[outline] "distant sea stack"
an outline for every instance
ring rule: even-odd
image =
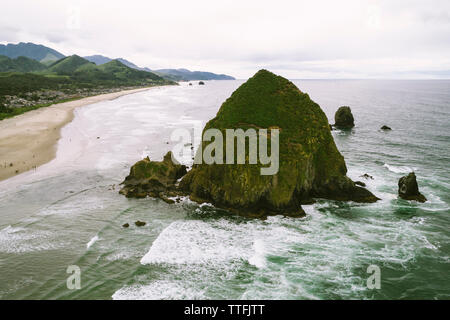
[[[183,178],[180,183],[180,188],[189,194],[191,199],[198,202],[209,202],[217,206],[239,214],[256,217],[279,214],[298,216],[305,215],[300,204],[311,203],[313,197],[346,201],[367,202],[374,202],[379,199],[366,189],[356,186],[354,182],[346,176],[347,168],[343,157],[336,148],[326,116],[318,104],[311,100],[308,94],[302,92],[291,82],[266,70],[261,70],[237,89],[223,104],[215,117],[207,123],[203,132],[208,129],[219,129],[225,135],[225,129],[279,129],[279,171],[274,175],[261,175],[260,168],[264,167],[261,163],[253,164],[196,164]],[[226,149],[222,155],[226,159]],[[208,144],[203,141],[203,148]]]
[[[418,185],[414,171],[406,176],[405,176],[399,179],[398,187],[399,187],[398,191],[400,198],[407,200],[413,200],[421,202],[426,202],[427,200],[424,195],[422,195],[419,191]]]
[[[336,111],[335,116],[335,127],[342,129],[350,129],[354,127],[354,118],[350,107],[346,106],[342,106]]]

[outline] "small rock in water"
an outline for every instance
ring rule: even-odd
[[[346,106],[342,106],[336,111],[335,116],[335,125],[333,126],[343,129],[349,129],[354,127],[354,118],[350,107]]]
[[[414,172],[412,172],[405,176],[399,179],[398,186],[399,187],[398,191],[400,198],[407,200],[415,200],[420,202],[424,202],[427,201],[426,197],[422,195],[419,191],[417,182],[416,177]]]
[[[370,175],[366,173],[360,176],[361,177],[362,177],[366,179],[372,179],[373,180],[374,179],[373,176]]]
[[[381,128],[381,130],[392,130],[389,126],[383,125]]]
[[[140,221],[139,220],[135,222],[135,225],[139,227],[147,225],[146,224],[146,222]]]
[[[127,228],[130,226],[128,225],[130,224],[126,223],[122,225],[123,228]]]
[[[175,201],[171,199],[170,199],[162,194],[159,195],[160,199],[169,204],[171,204],[175,203]]]
[[[366,185],[364,182],[360,181],[355,181],[355,184],[361,186],[361,187],[365,187]]]

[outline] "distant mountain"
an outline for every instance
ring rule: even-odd
[[[101,65],[108,62],[112,61],[113,59],[106,57],[102,55],[91,55],[93,56],[88,56],[82,57],[85,59],[96,64],[97,65]]]
[[[53,61],[66,57],[59,52],[55,50],[42,45],[38,45],[31,43],[22,43],[16,44],[0,45],[0,55],[6,56],[10,58],[16,58],[22,56],[42,62]]]
[[[88,56],[84,57],[85,59],[95,63],[97,65],[101,65],[114,60],[110,58],[102,55],[91,55],[93,56]],[[127,60],[122,58],[121,58],[114,59],[120,61],[120,62],[129,67],[134,69],[139,70],[150,72],[152,71],[148,68],[142,68]]]
[[[46,69],[45,65],[35,60],[25,57],[21,56],[17,58],[13,59],[3,55],[0,55],[0,72],[29,72],[40,71]]]
[[[152,70],[148,68],[142,68],[127,60],[122,58],[118,58],[117,60],[121,62],[125,65],[129,67],[134,69],[143,71],[152,72],[170,80],[177,81],[205,80],[235,80],[235,78],[224,74],[216,74],[209,72],[195,71],[191,71],[187,69],[179,68],[181,69],[166,69]],[[108,57],[101,55],[85,56],[84,58],[92,62],[93,62],[97,65],[101,65],[114,60]]]
[[[180,81],[181,80],[189,81],[194,80],[235,80],[234,77],[223,74],[217,74],[209,72],[197,71],[192,71],[185,69],[161,69],[152,71],[156,73],[171,79]]]
[[[88,56],[83,58],[78,56],[71,56],[67,61],[65,56],[59,52],[46,46],[29,43],[22,43],[15,44],[0,45],[0,54],[13,59],[17,58],[21,56],[36,60],[49,67],[49,71],[60,74],[69,74],[73,72],[83,65],[84,73],[89,68],[91,73],[95,73],[93,66],[88,65],[88,63],[94,63],[97,67],[110,62],[114,60],[106,56],[98,55]],[[210,72],[192,71],[185,69],[166,69],[152,70],[148,68],[143,68],[123,58],[118,58],[117,61],[128,67],[133,69],[152,73],[169,80],[178,81],[205,80],[233,80],[236,78],[223,74],[215,74]],[[13,63],[4,61],[3,64],[8,66],[1,70],[27,72],[43,70],[38,64],[33,66],[28,62],[23,61],[19,64],[29,64],[21,68]]]

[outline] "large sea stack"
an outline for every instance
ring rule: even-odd
[[[198,202],[208,202],[230,211],[249,216],[264,216],[278,214],[297,216],[305,215],[300,204],[311,203],[313,197],[346,201],[367,202],[374,202],[379,199],[366,189],[356,186],[354,182],[346,176],[347,168],[343,157],[337,149],[330,130],[327,118],[320,106],[310,99],[309,95],[302,92],[291,82],[266,70],[261,70],[242,85],[224,102],[216,116],[207,123],[204,130],[213,128],[221,130],[225,138],[225,129],[279,129],[279,172],[274,175],[261,175],[260,168],[266,166],[259,164],[198,164],[182,178],[180,189],[190,194],[191,199]],[[202,142],[204,147],[210,142]]]

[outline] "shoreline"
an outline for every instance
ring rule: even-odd
[[[61,135],[61,128],[72,121],[74,117],[74,111],[76,108],[108,100],[113,100],[125,95],[136,93],[148,90],[155,87],[146,87],[98,95],[52,105],[29,111],[11,118],[8,118],[0,121],[0,182],[17,175],[34,169],[54,159],[56,155],[56,147]]]

